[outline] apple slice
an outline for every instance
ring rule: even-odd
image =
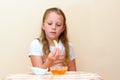
[[[56,40],[53,40],[54,43],[57,48],[58,46],[58,44]]]

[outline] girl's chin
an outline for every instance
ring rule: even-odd
[[[51,40],[56,40],[57,38],[52,36],[48,38]]]

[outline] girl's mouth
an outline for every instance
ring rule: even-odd
[[[56,32],[55,32],[51,32],[49,33],[56,34]]]

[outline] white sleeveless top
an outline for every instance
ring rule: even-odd
[[[39,40],[35,39],[31,42],[29,49],[29,56],[33,56],[31,55],[37,56],[41,56],[43,58],[43,54],[42,47],[43,49],[42,45],[43,47],[42,43],[39,42]],[[60,50],[62,51],[59,57],[59,59],[54,62],[54,65],[57,66],[63,65],[63,63],[62,63],[64,59],[65,53],[65,49],[61,41],[59,41],[58,44]],[[70,60],[76,59],[75,58],[75,56],[72,45],[69,43],[70,53]],[[54,50],[55,46],[50,46],[50,51]],[[43,63],[44,63],[45,59],[43,59]]]

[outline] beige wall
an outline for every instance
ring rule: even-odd
[[[55,6],[59,7],[64,10],[65,13],[67,18],[69,34],[69,37],[74,47],[75,53],[76,53],[77,69],[78,70],[90,72],[94,72],[99,74],[105,78],[105,80],[120,80],[119,76],[120,72],[120,60],[119,62],[120,56],[120,0],[67,0],[16,0],[0,0],[0,78],[2,78],[10,74],[15,73],[21,73],[30,71],[30,67],[31,65],[28,57],[28,53],[29,43],[35,38],[39,35],[39,31],[41,22],[42,15],[46,8]]]

